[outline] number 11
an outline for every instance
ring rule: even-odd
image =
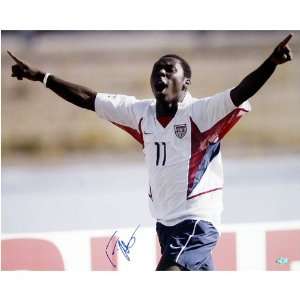
[[[160,144],[159,142],[155,142],[157,152],[156,161],[156,166],[160,165],[159,164],[160,158]],[[165,142],[161,142],[161,143],[163,146],[163,157],[162,166],[164,166],[166,161],[166,144]]]

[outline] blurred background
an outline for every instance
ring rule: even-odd
[[[281,31],[1,31],[1,99],[2,200],[2,234],[75,230],[86,230],[155,225],[148,210],[147,195],[147,174],[140,145],[124,132],[111,124],[96,117],[94,113],[76,107],[66,102],[36,82],[20,81],[10,77],[12,61],[5,51],[8,50],[31,65],[69,81],[84,85],[100,92],[134,95],[138,98],[152,98],[149,80],[153,64],[163,54],[174,53],[183,56],[190,64],[193,72],[191,90],[194,97],[205,97],[235,86],[249,73],[259,66],[289,32]],[[296,31],[290,43],[294,56],[293,61],[278,67],[271,79],[252,99],[252,111],[235,126],[223,141],[223,151],[225,182],[223,223],[230,224],[265,222],[278,222],[300,220],[300,84],[300,32]]]

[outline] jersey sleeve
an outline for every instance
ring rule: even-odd
[[[191,113],[191,117],[193,121],[201,132],[205,132],[209,134],[214,140],[218,140],[223,138],[226,133],[232,128],[245,113],[251,111],[251,106],[248,100],[243,103],[243,104],[238,107],[233,104],[230,94],[231,89],[230,89],[207,98],[198,99],[192,103]]]
[[[120,95],[100,93],[97,94],[95,101],[95,111],[98,116],[109,121],[120,128],[124,130],[134,137],[138,142],[143,143],[142,138],[141,129],[141,121],[142,117],[140,101],[133,96]]]

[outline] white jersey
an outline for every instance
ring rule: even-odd
[[[128,132],[142,145],[148,170],[149,182],[149,204],[152,215],[159,222],[167,226],[172,226],[186,219],[201,219],[211,222],[218,228],[223,207],[222,197],[223,181],[223,172],[220,148],[220,141],[245,112],[250,111],[250,105],[248,101],[244,102],[239,108],[234,105],[230,97],[230,90],[209,97],[200,99],[194,98],[188,92],[182,102],[178,103],[178,109],[175,115],[165,128],[159,123],[156,117],[156,99],[138,100],[134,97],[130,96],[98,93],[95,102],[95,111],[99,117],[104,118]]]

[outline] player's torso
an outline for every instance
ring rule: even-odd
[[[157,119],[155,111],[155,106],[154,104],[148,107],[143,117],[142,126],[142,131],[144,143],[144,152],[147,164],[150,169],[158,170],[162,171],[163,167],[167,167],[188,160],[190,156],[191,136],[191,132],[190,117],[188,107],[181,105],[179,105],[178,111],[166,127],[163,127]]]
[[[141,124],[141,130],[143,135],[145,160],[147,165],[149,180],[149,192],[150,208],[153,216],[155,216],[160,222],[167,221],[176,223],[176,220],[190,216],[198,216],[202,206],[209,206],[196,199],[197,195],[222,185],[218,174],[222,174],[220,158],[219,154],[207,166],[200,161],[210,161],[206,158],[202,159],[198,159],[201,155],[201,151],[192,153],[192,149],[195,141],[193,124],[189,102],[179,104],[178,111],[166,127],[163,127],[156,118],[155,103],[150,104],[144,112]],[[202,179],[197,180],[199,173]],[[198,167],[193,171],[195,164]]]
[[[144,149],[143,149],[148,170],[149,182],[149,188],[150,208],[157,219],[164,218],[166,214],[171,218],[173,214],[177,215],[179,211],[184,211],[183,206],[185,206],[187,193],[189,161],[191,153],[191,128],[189,110],[186,105],[179,105],[177,113],[165,128],[157,121],[155,110],[155,104],[149,106],[144,114],[141,128],[144,141]]]

